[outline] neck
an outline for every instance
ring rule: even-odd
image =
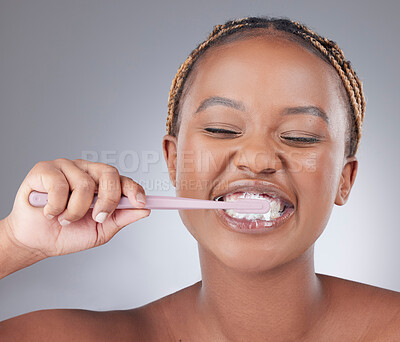
[[[230,268],[223,264],[212,254],[204,249],[199,244],[199,252],[202,270],[202,280],[198,298],[198,307],[200,316],[207,326],[216,333],[230,340],[265,340],[282,341],[295,340],[309,333],[319,318],[323,316],[326,309],[326,295],[320,280],[314,271],[313,246],[297,258],[285,264],[262,273],[246,273]]]

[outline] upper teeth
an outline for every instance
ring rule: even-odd
[[[239,198],[254,198],[268,200],[270,204],[270,209],[269,214],[273,217],[277,217],[280,215],[279,212],[284,210],[285,204],[283,201],[276,197],[272,197],[272,196],[267,194],[259,193],[241,192],[243,193],[234,193],[223,196],[223,200],[226,201],[234,201]]]

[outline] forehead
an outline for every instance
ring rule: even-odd
[[[340,110],[345,111],[345,105],[343,101],[344,90],[339,77],[333,67],[321,58],[297,43],[276,35],[274,36],[262,36],[252,37],[218,46],[213,47],[205,53],[197,63],[192,73],[187,92],[182,108],[182,114],[188,111],[193,111],[194,107],[207,97],[215,95],[233,97],[246,103],[253,108],[267,109],[282,106],[291,106],[312,105],[323,107],[328,114]]]

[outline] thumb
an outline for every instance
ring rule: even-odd
[[[104,230],[105,235],[111,239],[116,233],[124,227],[129,224],[137,221],[150,215],[151,211],[150,209],[116,209],[107,219],[102,225]]]

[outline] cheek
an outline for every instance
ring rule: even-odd
[[[299,195],[298,212],[297,218],[299,221],[299,227],[301,227],[313,235],[313,240],[317,238],[322,232],[327,224],[333,207],[336,195],[338,183],[340,179],[340,166],[338,162],[341,160],[335,148],[328,148],[317,152],[303,153],[292,159],[292,163],[296,169],[291,171],[293,182],[297,188],[296,190]]]
[[[210,199],[210,193],[213,187],[218,181],[218,177],[227,165],[226,149],[218,147],[218,143],[209,144],[206,139],[193,137],[183,140],[182,138],[182,142],[178,147],[177,156],[177,196],[188,197],[203,199]]]
[[[224,160],[226,160],[223,150],[221,151],[216,144],[209,145],[206,139],[196,138],[195,134],[189,137],[181,140],[178,147],[177,156],[176,195],[179,197],[185,197],[209,200],[213,187],[219,179],[221,172],[226,166]],[[210,214],[208,210],[181,210],[179,213],[183,223],[194,237],[198,240],[197,230],[202,230],[203,225],[208,222],[204,219]]]

